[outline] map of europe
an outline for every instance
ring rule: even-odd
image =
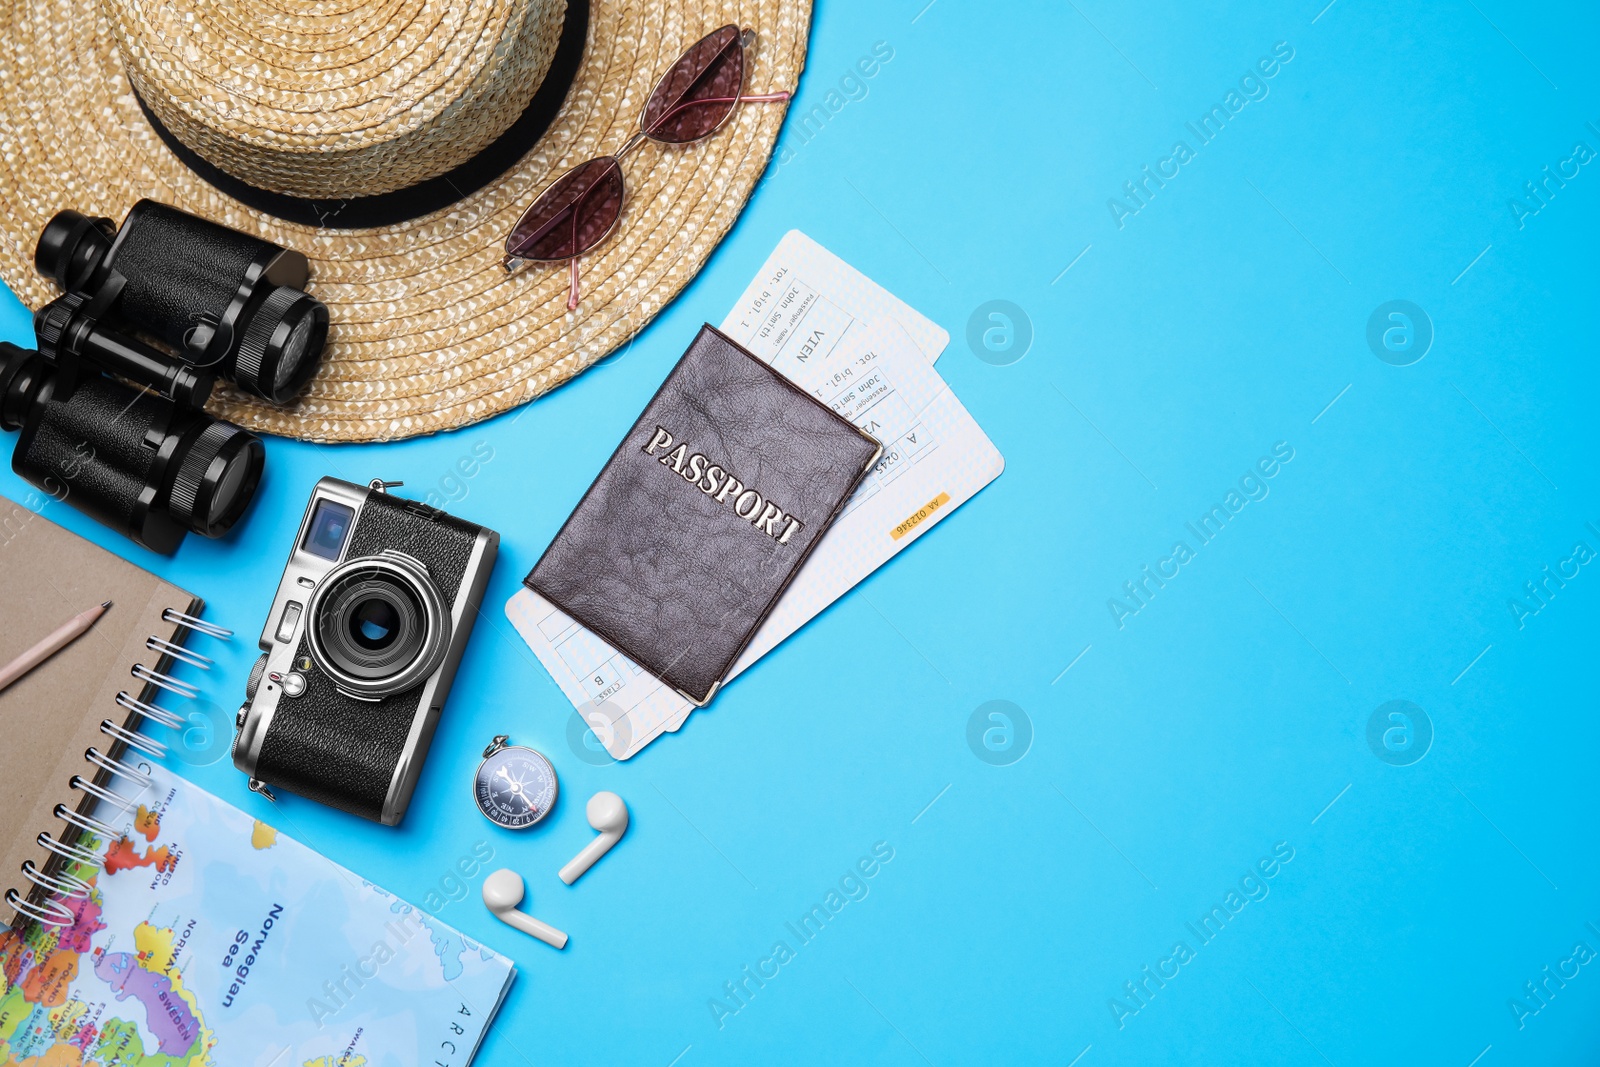
[[[159,766],[126,813],[102,804],[97,816],[121,831],[112,842],[80,841],[99,849],[103,864],[70,869],[88,888],[86,895],[53,898],[72,915],[65,926],[0,927],[0,1065],[7,1067],[268,1067],[374,1067],[425,1062],[461,1067],[469,1062],[514,974],[510,961]]]

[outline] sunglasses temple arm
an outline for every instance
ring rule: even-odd
[[[569,266],[569,293],[567,307],[569,311],[576,310],[579,304],[580,290],[580,276],[577,256],[568,260]],[[508,255],[503,258],[502,266],[508,274],[521,266],[523,261],[517,257]]]
[[[651,129],[658,128],[689,108],[693,106],[737,103],[753,103],[784,102],[790,100],[793,94],[788,91],[781,91],[776,93],[730,97],[703,98],[683,101],[675,105],[655,121]],[[624,150],[632,147],[632,140]]]

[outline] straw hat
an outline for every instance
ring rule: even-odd
[[[622,147],[656,81],[690,43],[728,22],[757,30],[759,43],[746,53],[748,93],[793,90],[804,62],[811,0],[296,0],[287,4],[225,0],[29,0],[0,10],[0,278],[31,307],[58,295],[32,265],[33,246],[46,220],[65,207],[119,219],[138,198],[151,197],[306,253],[312,262],[312,292],[329,306],[332,320],[325,365],[296,405],[278,409],[219,382],[211,411],[252,429],[318,441],[390,440],[462,426],[516,406],[564,382],[627,341],[687,284],[734,221],[769,159],[786,108],[766,103],[740,106],[724,129],[698,144],[640,147],[624,163],[629,198],[614,235],[582,260],[583,300],[569,313],[566,269],[533,265],[508,276],[500,267],[504,236],[534,197],[570,166]]]

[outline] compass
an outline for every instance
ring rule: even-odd
[[[541,821],[555,805],[559,787],[555,770],[546,757],[531,748],[507,745],[509,735],[496,735],[484,752],[484,758],[477,771],[474,786],[474,794],[477,805],[484,815],[499,826],[510,829],[524,829]]]

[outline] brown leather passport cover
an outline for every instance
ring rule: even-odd
[[[699,706],[707,702],[881,452],[882,445],[711,326],[706,324],[637,420],[524,583]]]

